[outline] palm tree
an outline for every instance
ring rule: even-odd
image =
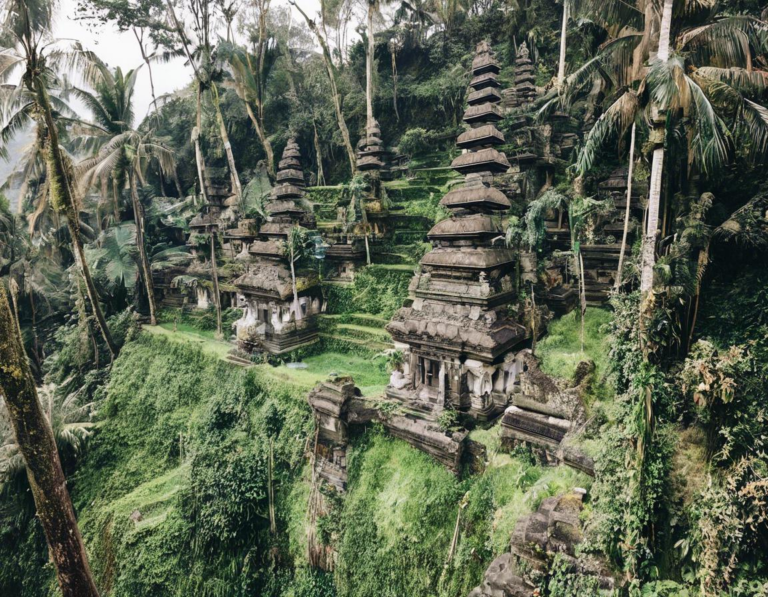
[[[757,19],[739,16],[719,19],[709,15],[701,26],[701,5],[690,2],[681,6],[675,23],[684,23],[673,40],[672,29],[675,5],[671,0],[665,0],[660,21],[646,5],[587,0],[582,7],[610,22],[614,30],[620,30],[619,37],[605,45],[601,53],[567,78],[560,96],[550,102],[571,101],[598,70],[608,68],[612,87],[619,93],[586,137],[575,167],[581,175],[592,169],[599,149],[610,139],[622,138],[642,116],[652,124],[650,141],[653,147],[646,231],[644,236],[640,290],[646,295],[652,287],[667,130],[680,129],[687,141],[688,164],[702,172],[710,174],[728,161],[735,146],[753,161],[768,157],[768,110],[755,101],[768,86],[768,72],[756,70],[750,54],[765,54],[763,38],[768,30],[768,24]],[[656,55],[647,69],[642,66],[650,53],[656,30],[659,42]],[[695,20],[697,26],[684,26]]]
[[[307,229],[297,225],[291,228],[287,237],[284,243],[283,251],[286,258],[288,259],[291,273],[292,288],[294,300],[294,312],[296,321],[301,320],[303,316],[299,305],[298,292],[295,269],[295,264],[301,259],[306,256],[310,246],[312,243],[308,235]]]
[[[261,16],[260,12],[259,35],[258,41],[254,44],[258,52],[254,57],[243,48],[230,43],[219,44],[220,56],[229,63],[233,76],[236,92],[245,105],[247,113],[252,123],[266,154],[268,171],[271,178],[275,178],[275,161],[273,148],[265,129],[264,118],[264,94],[265,80],[269,71],[276,62],[277,54],[277,48],[262,41]]]
[[[0,337],[4,339],[0,344],[0,385],[18,449],[24,458],[39,520],[46,536],[50,555],[56,567],[59,584],[64,597],[99,597],[91,572],[85,548],[72,505],[58,453],[55,438],[50,425],[43,412],[19,334],[10,307],[4,286],[0,285]],[[26,12],[23,18],[29,23],[30,13]]]
[[[202,127],[202,95],[208,91],[214,110],[221,139],[227,158],[233,190],[239,199],[242,195],[242,189],[226,126],[221,110],[218,88],[215,81],[220,73],[214,61],[214,46],[212,41],[213,29],[215,22],[215,5],[205,0],[188,0],[193,21],[193,30],[198,34],[194,48],[183,23],[179,20],[174,9],[172,0],[167,0],[168,14],[181,44],[184,53],[193,70],[197,86],[197,115],[196,128],[193,134],[198,165],[198,175],[202,194],[207,203],[203,162],[199,139]]]
[[[88,297],[99,328],[113,358],[118,354],[118,348],[111,336],[99,302],[98,294],[85,258],[79,223],[79,203],[75,194],[72,164],[60,145],[53,104],[48,88],[51,81],[57,80],[55,67],[69,67],[82,64],[86,53],[76,47],[74,52],[64,52],[54,49],[46,41],[52,17],[52,6],[43,0],[10,0],[4,22],[14,46],[0,50],[0,81],[7,80],[16,72],[16,67],[22,67],[23,71],[19,87],[24,86],[34,104],[39,126],[44,130],[46,165],[51,204],[58,210],[63,211],[66,217],[76,260],[85,284]],[[91,75],[86,65],[85,76]]]
[[[133,129],[133,92],[138,70],[131,70],[124,74],[119,67],[113,72],[98,62],[99,77],[94,86],[95,94],[79,88],[73,88],[73,92],[91,111],[95,122],[96,136],[103,144],[95,156],[85,160],[77,166],[81,191],[85,192],[98,180],[103,188],[111,179],[115,193],[115,204],[118,199],[118,193],[127,183],[132,203],[140,263],[149,306],[151,325],[156,325],[156,306],[150,265],[146,247],[146,220],[144,216],[144,208],[138,194],[138,183],[144,180],[144,170],[150,161],[156,161],[165,175],[173,175],[177,169],[172,151],[161,142],[152,137],[152,131],[141,133]]]

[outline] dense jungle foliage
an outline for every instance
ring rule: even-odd
[[[57,38],[56,18],[64,7],[54,0],[5,0],[0,6],[0,157],[12,165],[0,197],[0,351],[18,348],[37,393],[40,413],[58,454],[96,587],[102,596],[467,597],[495,557],[508,552],[515,524],[549,498],[579,487],[587,491],[577,555],[598,557],[616,583],[616,596],[768,596],[768,11],[759,0],[604,0],[465,0],[273,2],[269,0],[81,0],[64,4],[95,33],[117,30],[142,49],[139,64],[108,65],[88,46]],[[516,61],[525,42],[534,65],[536,100],[507,110],[497,124],[515,168],[533,151],[536,168],[497,177],[512,206],[497,218],[505,233],[492,241],[537,258],[533,276],[541,286],[555,263],[565,263],[583,308],[552,319],[543,337],[530,343],[545,372],[564,388],[579,383],[587,417],[573,443],[594,461],[594,476],[544,460],[528,446],[502,446],[497,421],[477,424],[450,410],[438,422],[448,434],[467,423],[470,440],[485,448],[483,468],[456,475],[375,423],[351,433],[346,494],[318,486],[313,467],[318,428],[306,395],[319,381],[351,375],[366,398],[381,397],[399,357],[384,326],[408,299],[414,271],[429,248],[425,232],[450,215],[438,202],[462,180],[447,168],[456,155],[476,45],[489,41],[499,61],[501,90],[515,89]],[[246,270],[236,250],[213,228],[192,236],[190,224],[205,210],[200,173],[224,173],[240,223],[269,221],[265,206],[284,147],[292,137],[300,145],[318,236],[285,240],[284,251],[302,274],[320,279],[323,303],[318,343],[276,356],[250,355],[236,348],[231,327],[242,315],[233,281]],[[8,384],[23,377],[9,362],[0,363],[0,596],[59,596],[61,578],[39,513],[40,488],[31,483]],[[365,181],[355,169],[354,150],[365,134],[369,103],[397,174],[382,184],[377,213],[364,205]],[[374,247],[352,281],[334,279],[319,236],[351,234],[356,227]],[[552,557],[534,596],[587,597],[610,594],[562,557]],[[582,247],[621,246],[623,263],[607,283],[609,300],[587,306]],[[169,60],[189,72],[189,84],[170,95],[152,96],[149,115],[136,114],[138,79]],[[615,230],[598,226],[613,209],[600,185],[616,171],[638,189],[641,219],[619,213]],[[564,125],[575,140],[573,151],[552,158],[540,135],[521,145],[520,128],[553,127]],[[521,305],[537,306],[537,284],[514,281]],[[368,217],[385,212],[388,234],[375,239]],[[311,552],[319,543],[334,565],[313,566]],[[569,228],[563,239],[551,236],[558,212]],[[324,511],[313,508],[315,491],[323,492]],[[658,231],[641,232],[655,211]]]

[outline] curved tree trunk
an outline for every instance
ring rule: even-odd
[[[38,79],[34,79],[35,92],[38,104],[43,114],[48,132],[48,139],[49,143],[47,165],[51,195],[56,196],[54,200],[65,213],[74,251],[76,261],[85,283],[88,297],[102,335],[113,359],[118,353],[118,349],[111,336],[99,302],[98,294],[85,258],[82,240],[80,234],[78,213],[68,170],[65,164],[58,141],[58,134],[54,120],[48,95],[43,83]]]
[[[142,276],[144,279],[150,313],[150,324],[154,326],[157,325],[156,312],[155,295],[150,263],[147,255],[144,230],[145,221],[143,207],[140,202],[136,186],[135,174],[132,169],[129,175],[129,184],[133,207],[135,224],[137,237],[136,239],[142,271]]]
[[[20,338],[17,332],[4,287],[0,285],[0,381],[0,385],[17,443],[26,463],[27,474],[35,503],[37,516],[46,536],[50,555],[56,568],[58,582],[64,597],[98,597],[98,592],[92,576],[85,548],[68,492],[53,433],[40,405],[35,385]]]
[[[636,125],[634,122],[631,129],[631,134],[629,160],[627,186],[626,203],[625,212],[623,233],[616,279],[614,288],[618,291],[621,287],[623,270],[630,216],[630,208],[632,189],[634,162],[634,158],[636,135]]]
[[[350,138],[349,131],[344,118],[342,107],[341,98],[338,90],[336,76],[336,68],[333,63],[330,50],[325,39],[319,31],[315,22],[296,4],[294,0],[288,0],[294,6],[304,18],[309,28],[314,34],[322,49],[322,53],[328,76],[338,125],[342,136],[350,165],[352,176],[356,171],[356,160],[355,153]]]
[[[249,102],[244,100],[247,113],[253,124],[259,139],[265,151],[267,162],[267,167],[270,178],[274,180],[276,174],[275,171],[275,163],[274,152],[271,143],[268,138],[261,123],[254,113],[252,108]]]
[[[230,170],[230,174],[234,192],[237,196],[238,200],[242,200],[242,189],[233,154],[228,134],[221,110],[220,106],[218,90],[215,84],[212,83],[211,91],[221,138],[224,146]]]

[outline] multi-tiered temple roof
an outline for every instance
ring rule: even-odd
[[[314,316],[320,311],[322,304],[318,280],[314,272],[296,272],[298,301],[294,300],[290,261],[287,255],[286,243],[293,227],[314,228],[314,217],[304,206],[305,186],[298,143],[292,138],[288,143],[278,166],[277,183],[266,206],[267,220],[259,229],[258,235],[248,248],[248,253],[254,261],[249,266],[249,270],[235,281],[244,315],[236,324],[239,344],[246,350],[263,349],[273,353],[282,353],[316,340],[317,334]]]
[[[505,155],[494,147],[504,143],[504,136],[493,124],[502,118],[497,106],[501,100],[496,79],[500,69],[488,44],[483,42],[478,45],[472,68],[472,81],[464,120],[471,128],[458,137],[458,146],[467,150],[453,161],[452,167],[465,176],[465,187],[450,191],[440,202],[452,215],[435,225],[427,235],[434,248],[424,256],[411,285],[411,299],[395,315],[387,328],[398,346],[406,355],[404,370],[395,374],[387,391],[388,396],[406,401],[412,406],[434,411],[447,406],[467,410],[479,416],[488,416],[506,405],[507,383],[515,380],[503,372],[515,365],[504,357],[528,336],[526,328],[509,316],[509,304],[515,301],[514,268],[517,255],[500,240],[503,234],[499,213],[510,208],[509,198],[493,186],[493,175],[506,172],[510,166]]]

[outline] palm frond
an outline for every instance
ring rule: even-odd
[[[621,138],[629,130],[639,111],[640,105],[637,95],[631,91],[627,91],[618,98],[600,117],[585,138],[577,159],[576,170],[581,174],[585,174],[593,167],[599,151],[612,138]]]

